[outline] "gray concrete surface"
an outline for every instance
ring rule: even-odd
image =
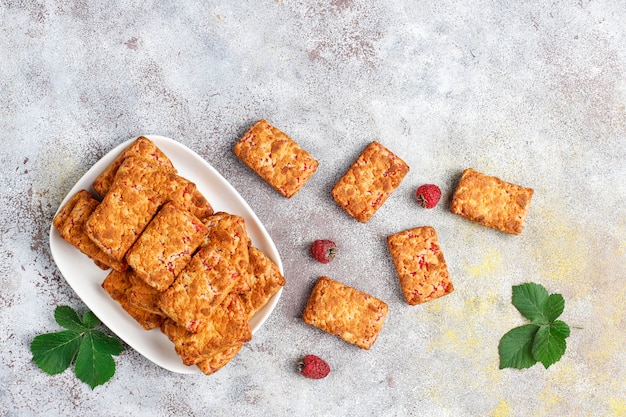
[[[621,1],[385,1],[335,0],[326,2],[256,1],[157,2],[9,1],[0,3],[0,122],[2,181],[0,200],[0,242],[4,259],[0,267],[0,416],[60,415],[83,416],[613,416],[626,415],[626,184],[626,5]],[[69,371],[51,378],[33,364],[28,344],[36,334],[58,330],[52,315],[56,305],[67,304],[83,312],[87,308],[65,281],[50,256],[48,232],[52,216],[71,187],[97,160],[122,141],[149,133],[172,137],[200,154],[226,177],[254,209],[277,245],[288,282],[275,312],[233,361],[212,377],[181,375],[162,370],[130,348],[116,359],[117,372],[109,382],[93,391]],[[510,303],[511,286],[530,280],[566,297],[564,320],[574,327],[563,359],[548,369],[498,370],[497,344],[503,333],[525,321]],[[366,352],[304,324],[300,316],[313,282],[324,274],[384,299],[391,308],[380,337],[371,350]],[[319,170],[294,198],[284,199],[236,159],[231,148],[252,122],[265,117],[294,138],[320,162]],[[521,236],[510,236],[466,222],[448,212],[449,200],[462,170],[469,167],[536,189],[525,230]],[[386,235],[423,224],[436,227],[456,290],[452,295],[420,306],[406,305],[385,244]],[[378,140],[410,164],[410,174],[370,222],[362,225],[346,215],[331,199],[330,189],[368,142]],[[297,375],[295,364],[307,352],[325,357],[334,369],[328,378],[314,382]],[[317,263],[308,256],[308,245],[317,238],[335,239],[340,253],[328,266]],[[444,192],[442,202],[432,211],[417,206],[413,194],[421,183],[438,183]]]

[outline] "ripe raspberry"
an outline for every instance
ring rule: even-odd
[[[322,263],[328,263],[335,257],[337,250],[337,246],[333,241],[329,240],[316,240],[311,246],[311,255],[317,260]]]
[[[437,185],[431,184],[424,184],[417,189],[416,193],[416,197],[419,205],[425,208],[431,208],[435,207],[440,199],[441,195],[441,190]]]
[[[304,357],[300,363],[299,361],[298,368],[299,372],[305,377],[312,379],[320,379],[326,377],[330,372],[330,366],[323,360],[315,355],[309,354]]]

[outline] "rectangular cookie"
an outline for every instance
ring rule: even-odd
[[[203,241],[208,232],[207,227],[197,218],[187,211],[181,209],[171,202],[164,205],[148,225],[133,245],[126,255],[126,261],[133,269],[136,275],[158,291],[165,291],[173,282],[175,278],[190,260],[195,251]]]
[[[102,287],[113,299],[119,303],[124,310],[146,330],[158,328],[165,319],[163,315],[153,313],[130,304],[128,298],[128,292],[132,285],[129,279],[129,271],[121,272],[113,270],[107,276],[103,282]]]
[[[217,305],[232,292],[239,293],[249,289],[248,267],[249,259],[248,249],[250,242],[246,232],[244,219],[239,216],[221,213],[210,216],[206,223],[209,232],[205,241],[186,267],[177,277],[171,287],[164,291],[159,300],[159,307],[178,324],[190,332],[196,333],[206,324],[212,308]]]
[[[60,226],[59,232],[62,238],[94,261],[101,269],[107,269],[112,268],[119,271],[123,271],[128,267],[125,261],[119,261],[114,259],[103,251],[89,238],[84,229],[84,224],[100,203],[87,192],[85,193],[79,192],[69,200],[72,206],[71,211],[67,212],[64,207],[61,211],[64,221]]]
[[[387,242],[407,304],[414,305],[429,301],[451,293],[454,289],[449,277],[446,263],[440,247],[435,229],[429,226],[415,228],[387,236]]]
[[[364,223],[370,219],[398,186],[409,170],[409,166],[405,162],[392,152],[379,143],[374,141],[366,147],[344,175],[336,184],[332,190],[332,195],[338,205],[358,221]]]
[[[65,222],[68,218],[72,210],[78,201],[85,199],[93,198],[89,192],[85,190],[80,190],[71,196],[65,204],[59,209],[57,213],[53,219],[53,223],[54,227],[60,230]]]
[[[170,201],[175,203],[181,208],[188,211],[202,220],[213,213],[213,208],[203,195],[199,191],[194,183],[176,174],[164,170],[152,162],[131,156],[129,156],[122,162],[117,171],[115,178],[115,182],[124,181],[130,177],[133,182],[141,184],[142,186],[150,188],[161,195],[164,202]]]
[[[285,279],[276,265],[258,248],[251,246],[249,249],[249,273],[251,290],[241,295],[246,314],[250,320],[269,300],[269,299],[285,285]]]
[[[243,346],[243,342],[235,345],[218,348],[206,355],[206,357],[195,364],[205,375],[210,375],[222,368],[234,358]]]
[[[260,120],[249,129],[234,147],[234,152],[237,157],[266,181],[275,189],[285,197],[290,198],[300,190],[316,170],[318,166],[318,162],[296,142],[283,132],[265,120]]]
[[[193,365],[214,355],[216,349],[236,346],[251,340],[252,336],[251,329],[239,297],[234,294],[231,294],[218,305],[212,308],[207,318],[205,326],[197,333],[191,333],[170,319],[165,320],[161,327],[162,332],[174,343],[176,351],[185,365]]]
[[[488,176],[469,168],[464,171],[453,196],[450,211],[455,214],[482,225],[488,227],[508,233],[518,235],[522,233],[524,225],[534,190],[503,181],[496,177]]]
[[[163,203],[163,197],[150,188],[142,185],[140,180],[129,177],[122,181],[116,181],[107,193],[102,202],[94,211],[85,224],[85,231],[90,238],[97,246],[114,259],[121,261],[130,247],[131,247]]]
[[[305,323],[315,326],[363,349],[370,349],[376,340],[385,320],[388,309],[388,304],[368,294],[323,276],[316,283],[309,298],[302,316]]]
[[[130,284],[126,294],[129,303],[133,306],[138,308],[158,315],[165,316],[165,314],[158,306],[158,302],[161,292],[152,287],[136,275],[135,271],[129,270],[127,273],[127,277]]]
[[[97,177],[93,184],[94,190],[102,196],[105,196],[112,184],[118,169],[126,157],[134,157],[148,161],[158,166],[163,170],[167,172],[176,173],[176,170],[167,156],[148,138],[141,136],[130,145],[114,160],[112,164],[107,167],[104,172]]]
[[[199,219],[203,219],[215,213],[212,206],[204,196],[197,188],[196,184],[176,174],[169,174],[167,179],[163,185],[168,200],[173,202],[183,209],[188,211]]]

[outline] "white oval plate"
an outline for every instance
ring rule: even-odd
[[[52,256],[64,278],[92,312],[113,332],[139,353],[156,364],[170,371],[185,374],[201,373],[196,366],[185,366],[175,352],[173,343],[158,329],[146,331],[133,319],[102,289],[101,284],[109,272],[99,269],[91,260],[61,238],[57,229],[51,226],[50,233],[50,245]],[[264,252],[278,267],[282,274],[284,273],[279,253],[265,228],[247,203],[222,175],[199,155],[185,146],[169,138],[155,135],[144,135],[150,139],[169,157],[181,176],[195,183],[200,192],[206,197],[216,211],[222,211],[242,216],[245,220],[247,232],[253,244]],[[127,147],[136,139],[131,139],[117,146],[91,167],[70,191],[61,204],[60,207],[79,190],[85,189],[97,195],[92,187],[94,180]],[[259,329],[274,309],[282,293],[282,289],[249,321],[253,333]]]

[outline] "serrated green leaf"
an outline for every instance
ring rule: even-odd
[[[83,322],[84,326],[90,329],[92,329],[100,325],[101,323],[100,321],[95,314],[90,311],[87,311],[83,316]]]
[[[551,294],[548,299],[546,311],[547,317],[550,323],[554,322],[562,313],[564,309],[565,300],[561,294]]]
[[[531,321],[538,324],[549,324],[549,321],[547,311],[547,306],[549,295],[547,291],[542,285],[534,283],[526,283],[518,286],[513,286],[512,303],[520,312],[524,316]]]
[[[569,325],[564,322],[560,320],[555,320],[552,324],[552,328],[554,332],[555,332],[565,339],[565,338],[569,337],[570,333],[570,329]]]
[[[58,306],[55,310],[54,315],[56,322],[61,326],[69,330],[81,332],[86,330],[80,318],[73,308],[67,306]]]
[[[532,354],[535,359],[543,364],[546,369],[560,359],[566,350],[566,342],[560,331],[551,326],[547,325],[542,327],[537,331],[532,348]]]
[[[500,359],[500,369],[507,368],[511,368],[522,369],[527,368],[535,364],[536,360],[533,356],[532,352],[533,340],[540,326],[533,324],[527,324],[513,329],[506,333],[501,339],[498,348]]]
[[[60,332],[44,334],[35,337],[31,343],[30,348],[33,355],[33,360],[40,369],[51,375],[57,374],[66,370],[70,365],[79,351],[81,340],[81,333],[70,330]]]
[[[117,356],[125,349],[121,342],[117,339],[107,335],[100,331],[94,330],[90,332],[93,340],[94,349],[99,352]]]
[[[84,335],[77,355],[74,370],[77,377],[82,381],[88,384],[93,390],[96,386],[104,384],[112,377],[115,372],[115,363],[111,354],[97,350],[92,331]]]

